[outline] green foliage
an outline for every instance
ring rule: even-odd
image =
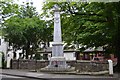
[[[42,56],[40,54],[36,53],[34,59],[37,60],[41,60],[42,58]]]
[[[8,27],[4,29],[7,34],[6,35],[7,38],[11,38],[8,40],[11,42],[15,42],[20,45],[21,45],[25,44],[28,40],[32,41],[35,40],[33,41],[37,40],[34,38],[38,38],[40,35],[41,28],[42,30],[44,26],[44,22],[40,20],[39,19],[38,17],[28,18],[22,18],[15,16],[13,17],[12,17],[9,19],[5,21],[5,26],[6,26]]]
[[[25,8],[25,6],[21,6],[18,8],[19,12],[19,13],[15,15],[10,17],[9,19],[5,20],[4,25],[3,32],[4,30],[6,40],[11,44],[9,45],[12,45],[14,49],[14,51],[18,49],[22,49],[26,51],[26,58],[28,58],[28,54],[31,54],[36,53],[36,49],[38,48],[40,42],[49,42],[51,39],[51,32],[50,28],[46,25],[45,21],[40,19],[39,16],[36,11],[34,7],[30,6],[27,4]],[[33,47],[30,47],[31,46]]]
[[[43,8],[43,10],[48,12],[53,13],[52,11],[53,7],[54,4],[58,4],[60,6],[61,14],[62,27],[63,33],[63,37],[64,41],[68,43],[72,43],[86,45],[88,47],[96,47],[103,46],[107,44],[110,44],[109,46],[111,45],[111,41],[112,41],[114,34],[115,30],[113,26],[114,26],[113,19],[112,21],[114,14],[115,16],[114,12],[113,3],[77,3],[73,2],[67,3],[69,2],[65,2],[61,3],[46,3]],[[44,15],[45,17],[47,13],[43,13]],[[51,15],[53,15],[52,13]],[[110,11],[111,10],[113,11]]]
[[[18,14],[19,13],[18,8],[19,6],[16,4],[12,3],[12,1],[8,1],[4,2],[1,1],[0,3],[1,9],[0,13],[2,17],[2,18],[6,18],[11,16],[15,14]]]
[[[2,36],[2,30],[0,30],[0,36]]]

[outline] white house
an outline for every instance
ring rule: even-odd
[[[64,50],[64,56],[66,59],[67,60],[76,60],[76,51],[74,50]],[[49,60],[52,54],[52,47],[46,47],[48,48],[42,51],[38,51],[38,54],[39,52],[41,56],[46,56],[48,59]]]
[[[5,57],[5,61],[6,59],[6,58],[8,47],[8,42],[4,42],[6,41],[1,37],[3,36],[0,36],[0,52],[3,52]]]
[[[68,51],[64,52],[64,56],[66,59],[67,60],[76,60],[75,52],[74,51],[72,52],[68,52],[70,51],[66,52]]]
[[[5,39],[1,37],[3,36],[0,36],[0,52],[3,52],[4,54],[5,61],[7,61],[7,66],[5,67],[10,68],[10,62],[13,57],[13,51],[11,50],[12,51],[8,51],[9,43],[5,41]]]

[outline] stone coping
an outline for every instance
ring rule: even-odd
[[[59,72],[57,72],[53,71],[49,72],[45,71],[47,72],[42,72],[45,73],[58,74],[67,74],[71,75],[69,74],[74,75],[92,75],[90,76],[95,75],[97,76],[102,75],[110,75],[108,74],[109,72],[110,71],[105,71],[93,72],[81,72],[73,71],[69,71],[63,72],[65,71],[61,72],[63,71]],[[42,71],[37,71],[40,72]]]

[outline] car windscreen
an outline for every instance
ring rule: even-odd
[[[99,60],[99,58],[94,58],[94,60]]]

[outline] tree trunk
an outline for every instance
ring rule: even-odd
[[[114,68],[115,73],[116,72],[120,72],[120,52],[118,50],[116,54],[117,58],[117,64]],[[119,49],[120,51],[120,48]]]
[[[117,64],[115,68],[115,71],[120,72],[120,35],[119,37],[120,33],[120,27],[118,23],[117,30],[116,41],[114,42],[116,42],[115,46],[116,50],[117,62]],[[120,16],[118,19],[119,23],[120,21]]]
[[[28,42],[26,48],[26,59],[28,59],[28,56],[30,52],[30,42]]]
[[[47,45],[49,48],[50,46],[50,44],[48,40]]]
[[[24,59],[25,55],[24,57],[25,51],[24,52],[25,48],[25,47],[22,48],[22,52],[23,56],[22,59]]]
[[[13,48],[13,58],[16,59],[16,50],[17,49]]]
[[[117,64],[114,69],[115,71],[120,72],[120,16],[117,16],[116,19],[116,33],[115,44],[116,52],[117,60]],[[120,8],[120,2],[119,2],[115,3],[115,4],[117,15],[120,15],[120,11],[119,6]]]

